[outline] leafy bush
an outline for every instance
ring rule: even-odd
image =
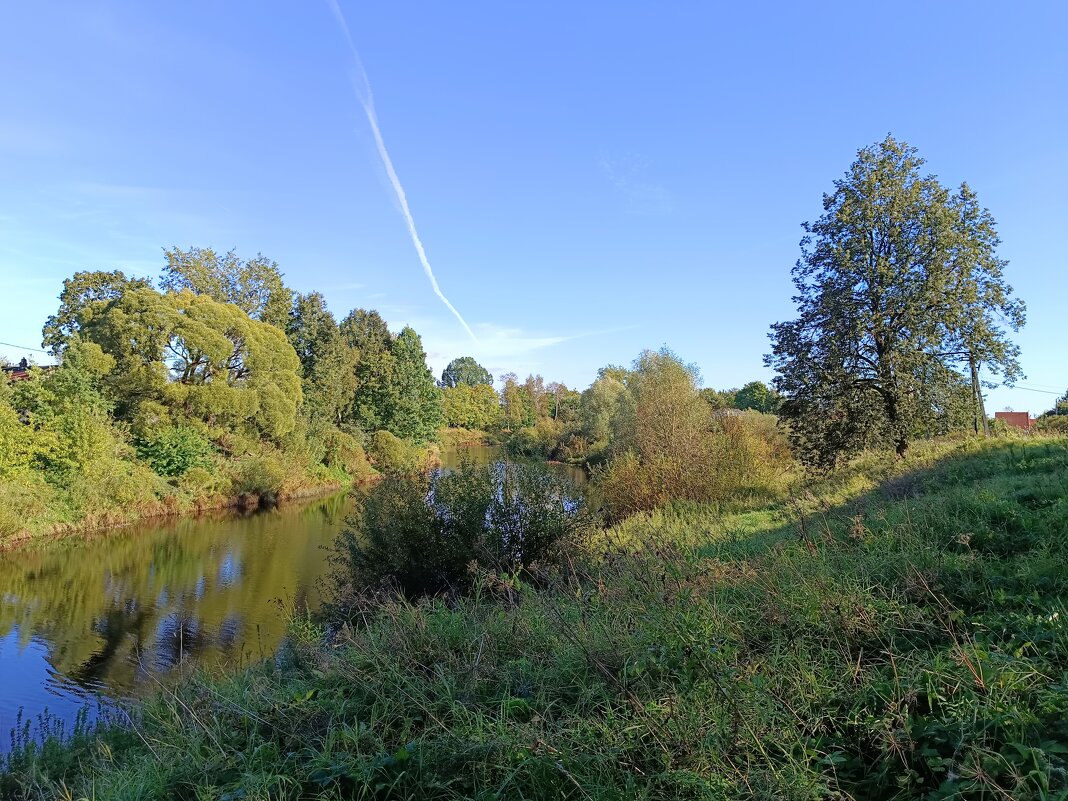
[[[749,411],[717,417],[702,423],[698,416],[686,424],[686,437],[650,436],[642,422],[633,434],[634,446],[595,470],[596,484],[610,516],[615,520],[674,501],[713,502],[767,502],[780,496],[791,480],[794,463],[788,444],[774,416]],[[672,442],[678,443],[677,447],[664,447]]]
[[[375,473],[359,440],[351,435],[336,429],[331,429],[323,435],[324,452],[323,463],[328,467],[343,470],[348,476],[355,480],[364,479]]]
[[[180,476],[177,483],[178,489],[190,498],[201,499],[225,493],[230,487],[225,477],[218,472],[199,466],[193,466]]]
[[[242,458],[238,462],[234,485],[235,492],[239,494],[252,494],[271,499],[277,496],[286,479],[286,469],[274,454],[264,455],[249,455]]]
[[[439,472],[425,478],[414,475],[395,475],[384,480],[369,493],[360,517],[352,521],[336,542],[335,555],[339,569],[338,600],[341,605],[362,592],[379,588],[395,588],[410,597],[467,589],[472,578],[468,567],[473,562],[495,573],[512,574],[550,555],[555,546],[582,533],[590,522],[574,487],[541,465],[500,462],[482,466],[467,464],[449,474]]]
[[[1036,432],[1044,434],[1056,435],[1061,434],[1068,434],[1068,414],[1048,414],[1039,418],[1035,423],[1032,428]]]
[[[562,432],[562,427],[551,420],[539,420],[535,426],[517,429],[506,442],[505,446],[509,454],[519,457],[547,459],[551,457],[556,449]]]
[[[427,468],[427,454],[424,449],[400,439],[389,431],[379,430],[371,437],[370,448],[374,466],[381,472],[390,475],[419,473]]]
[[[198,431],[188,426],[178,425],[170,425],[158,429],[153,435],[139,440],[136,444],[138,455],[159,475],[170,478],[180,476],[195,467],[206,468],[211,465],[214,449],[210,442]]]
[[[0,478],[7,478],[24,473],[30,470],[40,455],[38,432],[21,422],[18,415],[11,407],[0,404]]]

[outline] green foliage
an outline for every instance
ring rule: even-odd
[[[765,502],[784,490],[793,460],[773,417],[754,412],[716,413],[697,390],[695,372],[666,349],[658,353],[646,352],[636,363],[614,419],[613,458],[596,472],[596,482],[608,512],[616,519],[675,500],[702,501],[725,501],[743,498]]]
[[[1068,391],[1066,391],[1056,402],[1053,408],[1044,413],[1043,417],[1056,416],[1068,416]]]
[[[625,382],[625,374],[602,371],[589,388],[582,393],[579,417],[581,431],[591,444],[592,449],[604,451],[608,446],[613,432],[616,428],[616,418],[624,408],[629,399]]]
[[[485,384],[472,385],[461,383],[453,387],[445,387],[442,391],[442,406],[445,423],[448,427],[472,429],[490,429],[499,425],[501,418],[501,410],[499,398],[492,386]]]
[[[536,426],[517,429],[506,441],[505,446],[508,453],[514,456],[527,458],[548,459],[552,457],[557,448],[561,438],[562,426],[549,419],[538,420]]]
[[[762,382],[758,381],[753,381],[746,384],[735,393],[732,406],[741,410],[751,410],[767,414],[771,414],[777,411],[780,401],[778,394]]]
[[[360,354],[355,370],[356,387],[351,405],[344,418],[347,422],[366,432],[372,432],[387,428],[396,399],[397,390],[395,381],[396,363],[391,351],[392,337],[385,322],[377,312],[358,309],[351,312],[340,324],[341,332],[349,346]]]
[[[419,335],[410,327],[405,327],[392,342],[391,351],[395,361],[395,396],[393,405],[389,412],[387,429],[400,438],[420,443],[436,440],[437,431],[444,423],[441,394],[426,363],[426,357]]]
[[[287,336],[300,361],[304,406],[309,419],[324,419],[338,425],[351,406],[357,389],[356,367],[359,361],[359,352],[347,342],[332,314],[327,310],[323,296],[317,292],[295,297],[286,326]]]
[[[167,262],[160,283],[161,289],[175,293],[188,290],[198,295],[205,295],[221,303],[236,305],[251,318],[284,329],[291,306],[291,292],[284,285],[278,264],[260,254],[250,260],[242,260],[232,250],[220,256],[213,249],[194,247],[184,251],[176,247],[164,251]]]
[[[126,291],[151,288],[151,283],[147,279],[129,278],[121,271],[82,271],[63,281],[63,289],[59,297],[60,307],[56,314],[49,317],[44,327],[42,337],[43,345],[55,355],[61,354],[70,340],[91,320],[93,311],[106,309],[108,305],[120,299]]]
[[[25,474],[32,468],[41,454],[41,448],[37,440],[37,432],[32,428],[22,423],[17,412],[7,404],[0,403],[0,479],[5,479]]]
[[[554,547],[579,535],[589,524],[573,487],[541,465],[498,463],[480,466],[465,464],[453,472],[389,477],[374,488],[365,501],[361,517],[339,537],[335,554],[339,574],[334,609],[347,607],[358,601],[363,593],[395,588],[408,597],[467,591],[473,578],[472,563],[498,574],[512,575],[537,561],[549,558]]]
[[[163,295],[152,289],[135,289],[102,306],[87,306],[81,336],[101,349],[115,364],[103,381],[120,417],[136,419],[139,405],[150,400],[209,425],[217,423],[244,428],[271,439],[279,439],[292,430],[301,397],[298,359],[282,330],[250,318],[239,307],[187,291]]]
[[[501,423],[503,428],[510,431],[534,425],[537,419],[535,400],[525,388],[519,384],[515,374],[508,374],[502,377],[504,385],[501,395],[502,415]]]
[[[0,469],[12,507],[5,512],[4,537],[75,530],[228,502],[236,494],[295,496],[375,475],[361,444],[367,433],[385,429],[393,439],[378,438],[375,460],[389,470],[423,470],[434,461],[433,449],[409,444],[434,440],[443,421],[442,398],[427,367],[420,337],[410,328],[393,337],[377,312],[356,309],[339,326],[319,293],[297,295],[285,287],[278,265],[260,255],[250,261],[204,248],[168,249],[159,292],[150,281],[115,272],[79,272],[64,282],[59,311],[45,325],[44,340],[61,362],[56,368],[30,370],[32,380],[0,385]],[[466,407],[466,423],[493,426],[492,387],[478,386]],[[136,483],[135,489],[118,486],[124,480]]]
[[[257,495],[270,501],[277,498],[286,481],[288,472],[278,455],[269,452],[261,454],[249,454],[238,460],[234,484],[235,493]]]
[[[861,150],[844,178],[836,181],[834,193],[824,197],[824,215],[805,227],[801,258],[793,271],[799,318],[771,326],[773,347],[765,362],[780,374],[774,383],[785,397],[779,413],[789,420],[795,446],[806,463],[826,467],[869,446],[892,446],[902,456],[916,432],[928,429],[954,387],[970,380],[974,399],[979,400],[977,369],[965,380],[957,372],[980,364],[1010,380],[1019,375],[1018,349],[1009,342],[1002,325],[1017,331],[1024,321],[1024,307],[1003,279],[1004,261],[996,256],[998,239],[992,218],[965,184],[953,195],[932,176],[921,176],[923,162],[915,149],[888,136],[882,143]]]
[[[737,394],[740,391],[736,389],[720,390],[716,390],[711,388],[705,388],[700,390],[701,397],[715,410],[738,408],[736,400]]]
[[[406,474],[416,474],[425,472],[427,465],[426,451],[397,437],[389,431],[378,431],[373,434],[369,444],[370,454],[375,468],[386,475]]]
[[[361,442],[351,435],[332,427],[324,427],[315,431],[314,436],[322,442],[323,448],[322,463],[328,467],[342,470],[348,476],[354,480],[359,481],[369,478],[374,473]]]
[[[472,357],[464,356],[452,360],[443,371],[440,385],[445,388],[456,388],[460,386],[472,386],[487,385],[492,387],[493,381],[493,376]]]
[[[211,466],[214,449],[209,441],[199,432],[191,427],[179,425],[171,425],[160,428],[150,436],[138,440],[136,444],[138,455],[159,475],[170,478],[180,476],[195,467],[204,468]]]
[[[732,515],[697,504],[640,516],[610,531],[599,550],[573,554],[567,569],[538,571],[536,581],[482,572],[471,579],[469,596],[411,602],[396,598],[363,608],[359,625],[341,628],[323,645],[313,625],[297,625],[289,660],[268,661],[227,680],[196,679],[145,703],[135,720],[77,732],[71,744],[24,747],[6,757],[0,793],[7,797],[173,798],[177,787],[207,797],[454,799],[523,798],[667,801],[682,799],[955,799],[1057,799],[1068,793],[1068,712],[1063,677],[1068,651],[1064,601],[1068,588],[1063,566],[1068,548],[1068,444],[1022,440],[989,448],[969,441],[927,470],[875,455],[809,486],[814,495],[771,510]],[[869,488],[841,496],[842,485]]]
[[[1031,429],[1041,434],[1056,435],[1064,435],[1068,434],[1068,415],[1062,414],[1046,415],[1037,419]]]

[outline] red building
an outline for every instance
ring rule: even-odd
[[[995,420],[1002,420],[1009,426],[1024,430],[1029,430],[1031,426],[1031,420],[1029,412],[995,412]]]
[[[23,358],[18,365],[4,366],[2,369],[3,377],[10,381],[26,380],[30,377],[27,359]]]

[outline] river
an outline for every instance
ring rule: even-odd
[[[71,722],[84,707],[142,695],[198,666],[219,671],[232,670],[273,655],[286,631],[284,609],[316,609],[321,602],[322,582],[329,572],[328,549],[358,503],[353,496],[339,495],[301,505],[290,505],[245,516],[227,513],[135,525],[87,538],[77,538],[0,555],[0,751],[7,749],[8,734],[19,718],[33,720],[46,710],[57,719]],[[500,458],[499,450],[486,447],[461,448],[470,460],[482,464]],[[586,478],[581,468],[559,465],[554,467],[581,484]],[[450,470],[460,463],[460,450],[443,454],[443,467]]]

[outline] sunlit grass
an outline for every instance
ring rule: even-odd
[[[385,602],[355,627],[337,628],[305,617],[293,621],[293,643],[273,660],[223,681],[200,678],[145,705],[133,725],[83,732],[65,749],[27,747],[10,757],[0,787],[7,797],[485,799],[1057,799],[1068,795],[1068,570],[1068,440],[943,444],[904,463],[874,457],[800,488],[781,504],[755,510],[677,505],[629,519],[562,568],[546,568],[525,578],[481,574],[471,598]]]

